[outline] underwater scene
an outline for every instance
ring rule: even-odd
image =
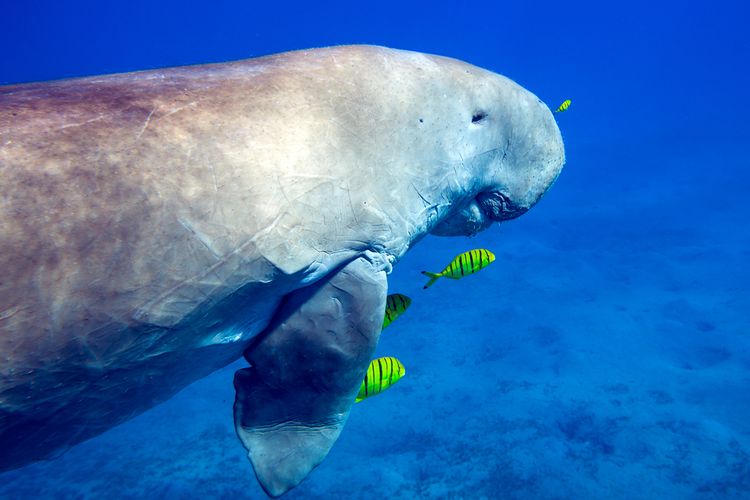
[[[5,85],[238,60],[301,49],[356,44],[376,45],[454,58],[507,77],[540,99],[547,108],[544,125],[560,127],[566,164],[539,202],[529,210],[502,197],[502,208],[516,212],[473,236],[416,236],[387,277],[386,322],[345,425],[332,446],[288,487],[276,490],[253,472],[265,458],[248,459],[246,429],[235,429],[235,372],[249,369],[241,350],[218,369],[202,369],[193,357],[183,371],[198,370],[174,396],[156,396],[149,410],[122,409],[135,416],[96,436],[0,471],[0,499],[266,498],[275,492],[289,499],[346,498],[449,499],[750,499],[750,92],[750,8],[742,2],[375,2],[296,3],[136,1],[124,3],[30,1],[3,5],[1,27],[0,85]],[[297,353],[282,370],[305,370],[322,394],[335,385],[339,372],[314,363],[315,353]],[[363,177],[373,190],[401,182],[400,173],[376,166]],[[381,90],[403,110],[420,106],[405,90]],[[0,427],[12,428],[11,397],[0,388]],[[0,326],[12,319],[10,287],[0,289]],[[269,445],[286,460],[297,451],[286,437]],[[0,359],[3,384],[10,385],[12,352]],[[11,145],[0,126],[0,172]],[[396,133],[385,151],[410,141]],[[10,450],[0,448],[1,464],[14,463]],[[149,114],[138,136],[157,126]],[[368,145],[383,138],[375,134],[357,139]],[[358,314],[347,310],[347,294],[340,302],[346,318]],[[474,111],[471,123],[485,121],[484,112]],[[8,186],[0,186],[3,202],[11,198]],[[303,410],[320,403],[305,398]],[[290,239],[285,252],[299,252]],[[13,432],[34,434],[31,426]],[[428,182],[429,172],[412,182]],[[155,376],[150,386],[167,383]],[[278,401],[289,393],[277,388]]]

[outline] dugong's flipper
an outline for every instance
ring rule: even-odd
[[[378,340],[382,325],[387,289],[385,271],[378,271],[367,259],[359,258],[317,284],[297,291],[289,296],[276,317],[257,343],[244,353],[251,366],[236,373],[234,381],[236,396],[234,407],[235,428],[248,454],[260,483],[270,496],[278,496],[297,485],[324,459],[343,428]]]

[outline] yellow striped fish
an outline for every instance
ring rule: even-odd
[[[425,289],[431,286],[438,278],[443,277],[454,279],[459,279],[467,275],[472,274],[486,267],[495,260],[494,254],[485,249],[475,249],[458,255],[441,273],[434,273],[423,271],[421,272],[432,279],[423,287]]]
[[[560,113],[566,111],[569,107],[571,103],[571,99],[566,99],[566,100],[562,102],[558,108],[553,112],[555,113]]]
[[[359,402],[365,399],[373,396],[379,394],[394,384],[405,375],[405,368],[399,360],[393,357],[382,357],[371,361],[366,374],[356,398],[354,402]]]
[[[396,293],[397,294],[391,294],[387,296],[385,314],[382,329],[384,329],[388,326],[409,307],[411,303],[411,299],[405,295]]]

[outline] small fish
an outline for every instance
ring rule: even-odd
[[[405,368],[399,360],[393,357],[382,357],[371,361],[366,374],[356,398],[354,402],[359,402],[365,399],[373,396],[379,394],[394,384],[405,375]]]
[[[566,99],[566,100],[562,102],[558,108],[553,112],[555,113],[560,113],[566,111],[569,107],[571,103],[571,99]]]
[[[408,308],[411,303],[411,299],[405,295],[396,293],[397,294],[391,294],[387,296],[385,314],[382,329],[384,329],[388,326]]]
[[[486,267],[495,260],[494,254],[485,249],[475,249],[458,255],[441,273],[434,273],[423,271],[421,272],[432,279],[423,287],[425,289],[431,286],[438,278],[443,277],[454,279],[458,279],[467,275],[472,274]]]

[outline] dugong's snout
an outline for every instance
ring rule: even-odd
[[[519,106],[524,111],[515,118],[524,125],[516,129],[503,152],[502,157],[490,163],[487,168],[492,174],[490,186],[485,188],[476,198],[478,205],[486,216],[493,221],[500,222],[516,218],[530,210],[546,193],[558,177],[565,162],[564,147],[561,132],[549,108],[531,93],[526,92]]]
[[[516,218],[528,211],[530,207],[517,204],[506,195],[499,191],[481,192],[466,205],[444,220],[433,229],[431,234],[439,236],[472,236],[496,223]]]
[[[479,183],[469,190],[468,199],[432,229],[431,235],[446,236],[473,235],[497,223],[517,218],[529,211],[544,195],[559,176],[565,161],[564,148],[561,134],[550,110],[530,92],[523,91],[520,101],[525,104],[514,118],[514,132],[502,147],[493,147],[475,157],[476,173]]]
[[[516,218],[527,212],[531,206],[523,206],[516,203],[507,196],[500,192],[495,191],[487,193],[480,193],[477,197],[477,201],[481,210],[494,222],[500,222]]]

